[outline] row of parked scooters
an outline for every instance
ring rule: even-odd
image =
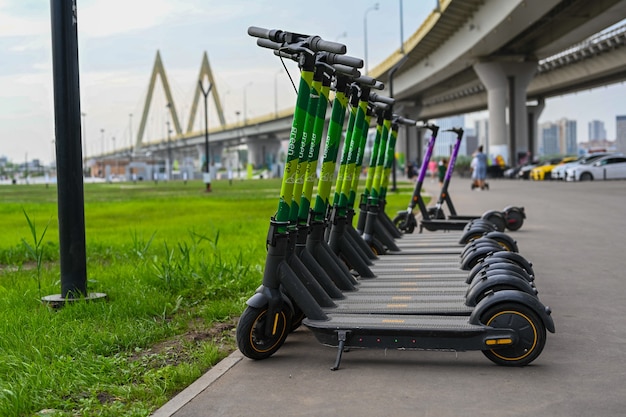
[[[498,365],[521,366],[529,364],[539,356],[545,345],[546,331],[555,332],[550,310],[539,301],[531,264],[519,254],[516,242],[504,232],[507,220],[497,225],[485,215],[463,219],[435,218],[452,226],[433,229],[448,231],[440,234],[410,234],[405,226],[416,220],[412,210],[419,201],[419,188],[401,219],[391,220],[385,213],[385,197],[399,125],[431,130],[433,145],[439,129],[436,125],[419,123],[393,114],[394,99],[376,94],[371,90],[383,88],[381,82],[359,74],[362,60],[344,55],[346,46],[314,36],[252,27],[248,30],[260,46],[271,49],[282,59],[293,59],[298,63],[301,74],[286,164],[276,214],[271,219],[266,241],[268,251],[262,284],[248,301],[237,327],[237,343],[241,352],[251,359],[264,359],[276,353],[293,330],[305,324],[322,344],[336,347],[337,353],[332,369],[339,369],[343,352],[349,348],[382,348],[459,351],[479,350]],[[358,190],[367,133],[371,120],[376,120],[376,135],[364,191]],[[331,89],[334,94],[324,150],[320,153],[321,141]],[[339,152],[345,123],[347,127],[340,159]],[[315,178],[318,162],[322,162],[321,175]],[[462,130],[455,129],[458,139],[462,139]],[[520,222],[519,208],[513,218]],[[331,189],[334,181],[334,195],[331,202]],[[317,195],[312,199],[317,179]]]

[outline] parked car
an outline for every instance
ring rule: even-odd
[[[524,179],[529,179],[531,170],[540,164],[541,163],[537,160],[532,161],[534,162],[527,163],[520,167],[520,168],[517,173],[517,178]]]
[[[607,155],[587,164],[581,164],[568,169],[567,172],[567,181],[573,181],[605,180],[612,179],[626,179],[626,156],[622,155]]]
[[[600,158],[612,154],[610,153],[602,152],[600,153],[595,153],[587,155],[582,156],[576,160],[565,164],[558,165],[552,170],[551,175],[551,179],[560,180],[566,180],[567,173],[567,169],[572,168],[577,165],[582,164],[590,163]]]
[[[551,173],[554,168],[560,164],[564,164],[573,161],[577,159],[576,157],[565,157],[563,158],[555,158],[545,162],[542,164],[532,169],[530,173],[530,178],[534,180],[542,180],[551,178]]]

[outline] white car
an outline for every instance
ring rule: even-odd
[[[575,167],[581,164],[588,164],[600,158],[612,154],[608,153],[595,153],[587,155],[582,156],[575,161],[563,164],[558,165],[553,168],[551,172],[551,179],[562,180],[567,180],[567,170]]]
[[[573,181],[605,180],[612,179],[626,179],[626,156],[620,155],[609,155],[598,159],[588,164],[580,164],[567,170],[567,181]]]

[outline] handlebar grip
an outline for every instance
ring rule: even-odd
[[[419,128],[422,129],[437,130],[440,128],[436,125],[435,124],[426,122],[427,123],[425,123],[421,125],[416,125],[418,129]]]
[[[457,135],[462,134],[463,134],[464,131],[463,128],[459,127],[454,127],[452,128],[444,130],[447,132],[453,132],[457,134]]]
[[[356,68],[361,68],[364,66],[364,62],[362,59],[350,56],[335,54],[337,53],[329,53],[326,59],[327,63],[332,64],[339,64]]]
[[[360,73],[357,69],[352,66],[345,65],[341,64],[334,64],[333,67],[336,71],[349,76],[353,78],[356,78],[360,76]]]
[[[266,48],[275,50],[279,50],[282,46],[282,44],[275,42],[265,38],[260,38],[258,39],[257,40],[257,44],[258,46]]]
[[[382,96],[376,93],[372,92],[371,91],[369,99],[372,101],[377,102],[381,102],[389,105],[393,105],[395,103],[395,99],[394,99],[390,97]]]
[[[282,58],[290,59],[294,61],[298,61],[298,55],[293,53],[290,53],[286,51],[275,50],[274,52],[274,56],[275,55]]]
[[[390,105],[386,103],[380,102],[373,102],[374,107],[375,105],[376,110],[384,111],[389,109]]]
[[[383,82],[377,80],[376,82],[371,88],[379,90],[383,90],[385,87]]]
[[[417,121],[399,116],[395,119],[397,124],[410,125],[412,126],[417,124]]]
[[[354,79],[354,81],[360,84],[369,86],[373,86],[377,81],[377,80],[371,77],[364,75],[360,75],[360,76]]]
[[[247,31],[248,35],[259,38],[269,39],[271,34],[272,30],[258,27],[254,26],[250,26]]]
[[[345,54],[348,48],[344,45],[336,42],[328,41],[324,40],[318,36],[314,36],[310,38],[310,45],[312,50],[316,52],[323,51],[339,54]]]

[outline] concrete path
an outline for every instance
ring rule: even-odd
[[[469,180],[455,179],[450,190],[459,214],[479,214],[489,209],[500,209],[508,205],[524,205],[528,217],[522,229],[511,234],[517,240],[522,254],[533,263],[541,301],[552,308],[557,333],[547,335],[547,344],[541,356],[530,366],[518,369],[495,366],[479,352],[432,352],[381,350],[354,350],[344,354],[341,370],[330,371],[337,350],[319,345],[305,327],[290,335],[282,348],[268,360],[253,361],[234,353],[154,414],[159,417],[242,416],[315,416],[325,415],[366,417],[375,416],[492,416],[496,417],[519,416],[623,416],[626,412],[626,253],[624,239],[626,228],[626,181],[578,183],[491,180],[491,191],[470,191]],[[425,188],[436,193],[436,184],[426,183]]]

